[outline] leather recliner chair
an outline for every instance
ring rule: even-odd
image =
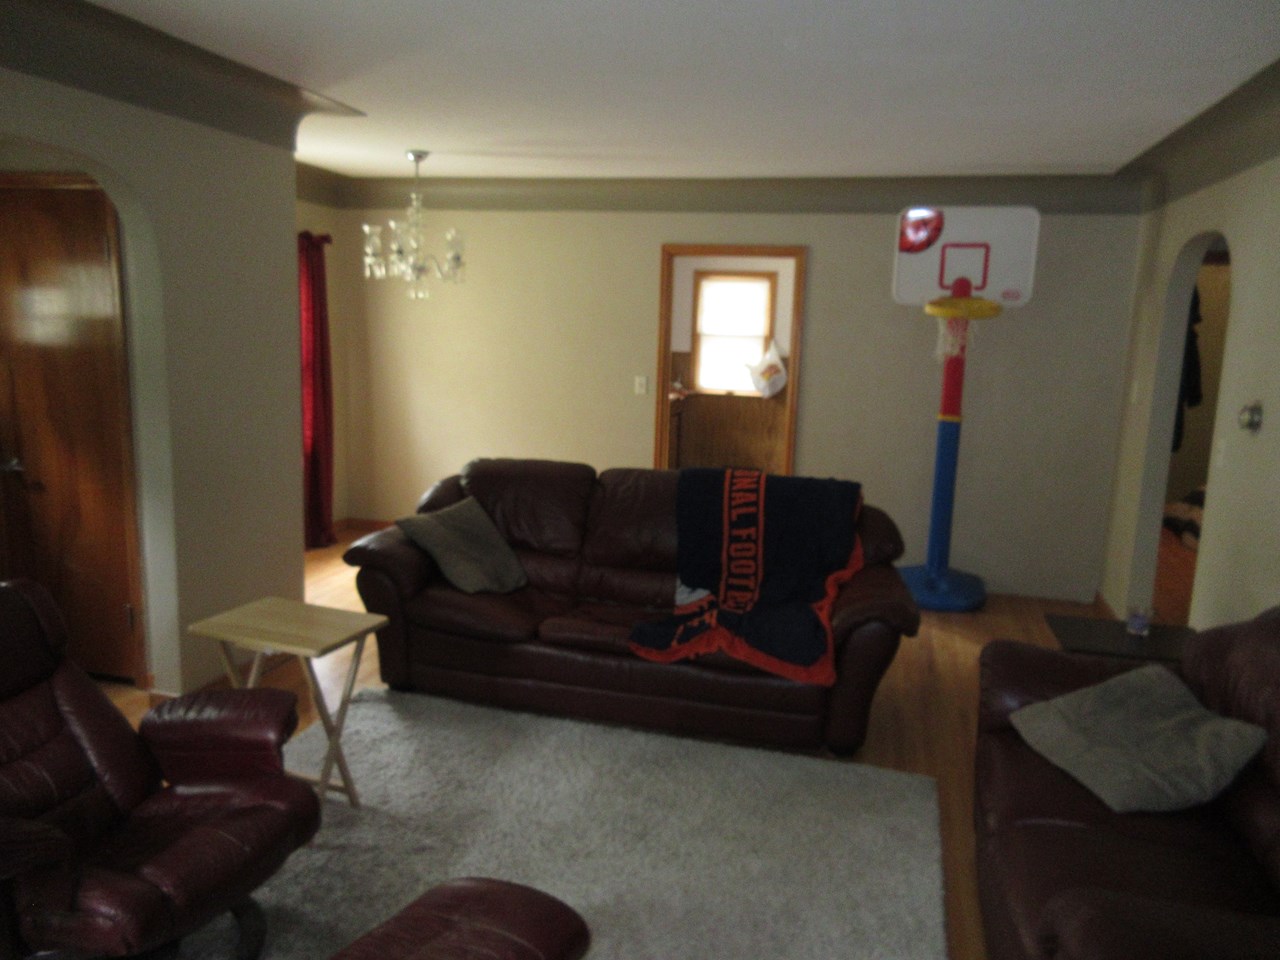
[[[0,958],[49,951],[79,957],[135,955],[175,942],[230,909],[242,926],[238,957],[257,955],[266,930],[248,895],[315,834],[320,822],[320,804],[312,788],[284,773],[281,748],[298,724],[294,694],[270,689],[205,691],[170,700],[148,713],[137,733],[81,668],[64,658],[65,627],[46,590],[31,581],[0,582]]]

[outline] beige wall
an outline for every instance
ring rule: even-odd
[[[183,636],[186,624],[264,594],[302,596],[301,465],[294,211],[294,163],[290,151],[0,68],[0,167],[77,169],[97,177],[121,213],[126,295],[126,323],[135,432],[149,662],[160,692],[191,689],[220,674],[216,652],[208,642]]]
[[[905,532],[909,562],[922,562],[928,535],[940,369],[933,356],[936,327],[919,309],[896,305],[890,295],[895,214],[728,214],[429,211],[438,234],[454,224],[467,234],[467,282],[462,286],[437,285],[427,303],[409,303],[399,285],[365,283],[357,273],[360,220],[385,220],[393,211],[339,211],[331,265],[345,246],[350,265],[331,270],[334,285],[354,284],[358,291],[334,291],[349,307],[334,323],[349,327],[340,361],[348,399],[348,504],[354,517],[385,520],[408,513],[425,487],[477,456],[533,456],[578,460],[602,467],[652,464],[654,397],[633,394],[634,377],[656,375],[660,248],[666,242],[800,244],[809,247],[809,276],[797,449],[797,472],[860,479],[869,501],[890,511]],[[1032,304],[980,325],[970,357],[951,565],[984,576],[990,590],[1090,600],[1099,588],[1118,429],[1138,237],[1136,215],[1045,215]]]
[[[1208,495],[1190,618],[1196,628],[1248,617],[1280,601],[1280,514],[1275,505],[1280,463],[1280,439],[1274,420],[1280,409],[1280,328],[1276,323],[1275,281],[1280,271],[1280,159],[1274,159],[1173,201],[1143,219],[1147,243],[1136,310],[1134,364],[1127,396],[1104,584],[1106,598],[1116,609],[1147,601],[1166,479],[1157,454],[1169,450],[1174,396],[1186,304],[1203,254],[1216,234],[1225,237],[1231,253],[1230,321],[1227,332],[1208,480]],[[1245,433],[1234,422],[1241,406],[1260,400],[1269,419],[1258,434]]]

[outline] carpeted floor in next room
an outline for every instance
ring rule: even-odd
[[[972,795],[973,744],[976,728],[977,658],[983,644],[996,637],[1010,638],[1052,647],[1057,645],[1044,619],[1045,613],[1106,617],[1107,611],[1097,606],[997,595],[989,597],[983,610],[969,614],[926,613],[919,636],[905,639],[875,698],[868,742],[854,760],[855,764],[926,775],[935,780],[940,825],[947,953],[951,960],[985,960],[973,858]],[[306,554],[308,601],[359,610],[364,609],[354,587],[354,571],[341,561],[342,550],[358,531],[350,531],[340,544]],[[287,661],[267,675],[266,683],[292,689],[301,694],[303,723],[316,719],[297,666]],[[317,665],[330,702],[335,702],[349,663],[349,652],[340,650]],[[148,696],[133,689],[108,685],[109,692],[125,712],[136,720],[148,705]],[[357,685],[363,690],[379,689],[376,649],[371,643],[363,660]],[[325,805],[330,824],[338,825],[348,814],[335,810],[343,801],[334,800]],[[384,915],[391,915],[395,905],[385,903]]]

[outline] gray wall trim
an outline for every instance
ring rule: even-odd
[[[1126,177],[1065,176],[1061,177],[849,178],[815,179],[470,179],[423,178],[424,206],[436,209],[750,213],[895,213],[909,205],[1029,204],[1046,213],[1136,213],[1150,205],[1148,185],[1139,179]],[[328,180],[308,183],[306,195],[299,198],[348,209],[393,209],[407,205],[412,179],[353,179],[330,173]]]
[[[1280,155],[1280,60],[1257,74],[1226,97],[1124,167],[1120,174],[1141,179],[1148,178],[1159,184],[1156,203],[1165,203],[1204,188]]]
[[[330,171],[303,163],[296,162],[296,198],[301,201],[308,202],[331,208],[344,208],[345,204],[345,195],[351,179]],[[407,187],[402,205],[407,205]]]
[[[0,65],[9,68],[293,151],[298,122],[309,112],[359,113],[352,109],[216,55],[127,18],[79,0],[5,0],[0,5]]]

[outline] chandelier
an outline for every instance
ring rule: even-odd
[[[462,281],[464,272],[463,237],[459,231],[450,228],[445,234],[445,251],[442,258],[430,253],[422,222],[423,213],[419,166],[429,153],[424,150],[409,150],[407,156],[414,164],[414,188],[402,220],[389,220],[386,226],[388,234],[384,244],[382,225],[363,223],[364,243],[364,275],[366,279],[399,279],[408,282],[408,297],[412,300],[426,299],[429,295],[426,282],[431,278],[457,283]]]

